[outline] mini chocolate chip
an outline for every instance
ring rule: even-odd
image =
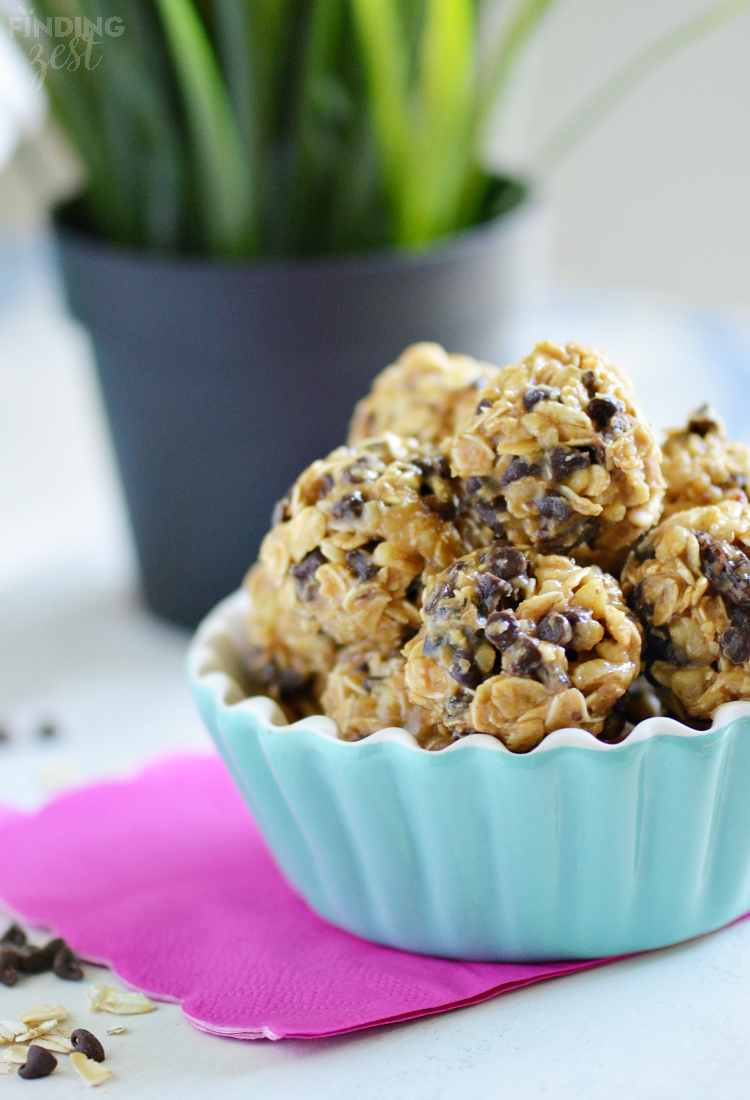
[[[596,463],[606,468],[607,462],[606,446],[603,440],[599,436],[595,436],[591,447]]]
[[[570,680],[566,672],[556,664],[549,664],[543,661],[532,674],[537,681],[542,683],[553,693],[571,688],[571,684]]]
[[[626,720],[625,716],[618,708],[611,710],[605,719],[602,731],[597,735],[598,739],[606,743],[613,743],[620,739],[624,729]]]
[[[307,600],[312,599],[317,591],[317,586],[314,581],[314,576],[318,568],[327,561],[320,550],[316,548],[305,556],[299,563],[293,564],[290,568],[290,573],[296,579],[298,591],[302,599]]]
[[[365,499],[360,489],[345,494],[335,501],[331,508],[331,516],[335,519],[353,519],[361,517],[364,505]]]
[[[493,402],[491,399],[485,397],[480,400],[476,407],[475,411],[475,415],[478,415],[486,409],[492,406]]]
[[[379,568],[372,560],[371,556],[364,550],[355,548],[346,552],[345,557],[347,564],[352,572],[359,580],[364,581],[371,579],[379,572]]]
[[[26,946],[27,938],[25,933],[18,923],[13,923],[0,938],[0,945],[10,945],[18,947]]]
[[[596,387],[596,380],[594,372],[590,370],[583,372],[581,380],[588,392],[590,397],[595,393]]]
[[[507,510],[507,503],[503,497],[497,497],[489,501],[477,500],[475,506],[476,512],[480,519],[495,535],[499,536],[504,533],[504,527],[502,519]]]
[[[589,454],[585,451],[555,447],[549,455],[550,472],[553,481],[559,483],[575,471],[587,468],[592,463]]]
[[[624,405],[622,401],[615,397],[611,396],[600,396],[592,399],[589,403],[587,410],[587,414],[598,431],[603,431],[609,426],[612,419],[616,414],[624,409]]]
[[[485,483],[485,479],[475,476],[474,476],[467,479],[465,483],[465,488],[470,495],[474,495],[480,491],[481,491]]]
[[[326,473],[321,479],[319,489],[319,493],[320,497],[326,496],[335,485],[335,479],[330,473]]]
[[[438,455],[431,459],[417,458],[412,460],[412,464],[426,477],[438,476],[447,480],[450,476],[450,469],[447,461],[444,456]]]
[[[485,618],[497,609],[502,600],[512,594],[512,587],[506,580],[488,573],[478,575],[476,583],[477,589],[477,609],[480,615]]]
[[[80,1028],[72,1031],[70,1038],[71,1043],[75,1051],[82,1053],[88,1058],[92,1060],[100,1063],[105,1060],[105,1054],[104,1049],[99,1039],[86,1029]]]
[[[444,520],[450,522],[456,518],[458,508],[453,500],[441,500],[434,494],[430,492],[429,493],[429,486],[424,486],[428,491],[422,498],[424,505]]]
[[[453,656],[453,660],[449,669],[449,673],[454,680],[462,686],[469,689],[474,689],[482,682],[482,673],[474,658],[473,654],[467,649],[456,649]]]
[[[504,486],[531,475],[532,471],[531,465],[518,456],[514,456],[501,476],[499,482],[501,486]]]
[[[710,406],[705,403],[691,414],[688,422],[687,429],[690,433],[697,434],[704,437],[711,432],[715,432],[719,431],[719,425]]]
[[[274,680],[280,695],[283,700],[289,700],[300,697],[306,691],[310,684],[310,677],[305,677],[300,673],[294,669],[290,668],[276,670]]]
[[[520,633],[519,623],[512,611],[497,611],[490,616],[485,627],[485,638],[501,653],[515,643]]]
[[[542,655],[537,645],[531,638],[524,634],[519,634],[518,638],[511,647],[504,652],[502,667],[507,674],[514,676],[524,677],[535,671],[543,662]]]
[[[26,1062],[18,1068],[18,1075],[24,1079],[36,1079],[49,1076],[57,1066],[57,1060],[50,1051],[33,1043],[28,1050]]]
[[[720,645],[723,656],[734,665],[743,665],[750,656],[750,634],[736,627],[729,627],[722,635],[720,639]]]
[[[437,609],[442,600],[454,597],[454,591],[451,585],[445,582],[438,582],[432,590],[424,603],[424,610],[426,614],[433,614]]]
[[[539,494],[534,497],[534,502],[540,514],[546,518],[561,521],[568,519],[571,515],[573,510],[571,505],[563,495],[556,490],[552,490],[545,494]]]
[[[287,519],[287,509],[290,502],[288,494],[275,503],[272,513],[271,524],[273,527]]]
[[[560,391],[556,388],[541,385],[529,387],[524,394],[523,402],[527,411],[531,411],[536,404],[543,400],[556,400],[560,395]]]
[[[504,579],[511,579],[525,573],[528,567],[528,560],[521,550],[510,546],[495,546],[490,553],[488,560],[488,568],[494,575]]]
[[[571,607],[565,613],[565,617],[572,627],[574,627],[579,624],[590,622],[593,616],[593,612],[587,608],[583,608]]]
[[[43,948],[39,948],[31,945],[27,945],[20,954],[20,968],[23,973],[30,974],[37,974],[45,972],[51,969],[53,959]]]
[[[21,957],[17,951],[10,947],[0,948],[0,983],[7,986],[12,986],[16,984],[21,968]]]
[[[572,640],[573,632],[571,625],[564,615],[556,611],[552,611],[538,622],[536,631],[538,639],[557,645],[565,647]]]
[[[84,977],[84,972],[79,961],[69,946],[63,945],[57,953],[54,959],[52,970],[57,977],[64,980],[73,981],[81,981]]]
[[[750,610],[750,558],[736,546],[709,536],[706,532],[698,531],[696,535],[700,550],[701,567],[704,575],[716,591],[727,600],[740,607]]]

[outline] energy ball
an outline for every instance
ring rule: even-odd
[[[407,687],[412,700],[430,711],[433,722],[442,723],[454,737],[476,732],[495,735],[513,752],[528,752],[555,728],[579,727],[599,736],[608,713],[640,672],[641,640],[639,628],[628,610],[617,582],[595,566],[581,567],[568,557],[540,555],[497,543],[464,556],[426,586],[422,614],[424,629],[405,646]]]
[[[410,701],[406,689],[404,675],[405,658],[398,652],[385,657],[373,652],[368,645],[359,644],[341,649],[335,665],[328,678],[321,700],[323,711],[338,724],[343,740],[357,741],[381,729],[391,727],[404,728],[413,734],[425,748],[440,734],[426,709]]]
[[[712,718],[720,705],[732,700],[750,699],[750,505],[730,500],[673,514],[645,538],[628,559],[623,574],[623,589],[645,630],[647,670],[654,681],[666,691],[669,708],[696,718]]]
[[[438,344],[421,342],[406,349],[395,364],[388,367],[375,379],[371,392],[356,405],[347,442],[356,447],[366,439],[382,435],[386,431],[436,444],[453,436],[467,425],[475,411],[480,391],[492,377],[498,374],[498,369],[463,355],[449,355]]]
[[[256,563],[245,577],[244,587],[250,598],[250,605],[245,624],[246,663],[253,690],[257,687],[276,700],[293,720],[306,714],[320,712],[317,700],[328,672],[333,667],[338,647],[317,625],[313,619],[300,616],[293,608],[285,605],[288,594],[273,583],[262,563]]]
[[[434,447],[387,433],[381,440],[369,440],[359,448],[340,447],[323,460],[313,463],[300,477],[277,509],[276,523],[263,542],[260,557],[274,585],[282,589],[285,606],[312,621],[340,646],[366,641],[372,649],[387,655],[420,629],[419,609],[424,583],[463,553],[456,522],[458,503],[446,461]]]
[[[452,472],[463,480],[478,515],[494,534],[522,548],[534,548],[545,554],[566,552],[585,543],[605,565],[659,519],[664,493],[660,450],[626,380],[600,353],[573,343],[561,347],[549,342],[539,344],[528,358],[504,368],[480,396],[476,415],[450,448]]]
[[[695,507],[715,504],[726,499],[747,503],[750,480],[750,452],[746,446],[730,439],[720,418],[707,404],[692,413],[684,429],[671,431],[662,447],[662,470],[666,483],[666,492],[663,517]]]

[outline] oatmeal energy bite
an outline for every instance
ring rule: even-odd
[[[720,418],[709,406],[705,405],[690,415],[686,428],[669,432],[662,448],[662,470],[666,483],[666,495],[664,505],[664,519],[675,512],[703,505],[715,504],[726,498],[747,503],[750,480],[750,452],[746,446],[730,439]]]
[[[274,584],[262,563],[255,563],[244,580],[244,587],[249,596],[250,605],[245,624],[246,662],[252,680],[278,702],[292,706],[294,714],[301,703],[308,712],[322,685],[323,677],[334,664],[337,646],[318,626],[314,620],[297,614],[286,590]]]
[[[576,726],[600,735],[608,712],[640,672],[641,640],[639,628],[625,605],[618,583],[596,566],[582,567],[563,556],[544,556],[499,543],[467,555],[433,579],[426,587],[422,612],[423,630],[403,649],[407,657],[406,681],[411,699],[430,711],[433,721],[441,723],[456,737],[474,732],[496,735],[514,752],[529,751],[554,729]]]
[[[379,436],[388,431],[436,444],[451,437],[466,426],[474,413],[479,397],[479,392],[499,370],[464,355],[448,355],[438,344],[420,343],[407,348],[396,362],[378,375],[369,394],[356,405],[350,428],[348,441],[350,445],[358,445],[368,438]]]
[[[564,347],[544,342],[517,364],[506,367],[480,395],[476,416],[450,446],[452,472],[463,480],[480,518],[496,534],[521,547],[533,547],[544,553],[564,552],[582,544],[611,557],[659,519],[665,487],[660,469],[661,453],[626,380],[600,353],[571,343]]]
[[[668,701],[677,709],[697,718],[711,718],[719,706],[731,700],[750,699],[750,505],[730,500],[673,514],[646,537],[628,559],[623,574],[623,590],[644,626],[647,669],[654,681],[672,694]]]
[[[323,460],[313,463],[301,476],[278,507],[277,521],[262,544],[260,558],[273,584],[281,590],[284,606],[315,623],[339,645],[364,642],[385,655],[395,650],[420,627],[419,610],[424,582],[458,558],[463,549],[455,523],[457,501],[445,459],[431,446],[387,433],[381,440],[370,440],[358,448],[340,447]]]
[[[366,644],[359,644],[341,649],[335,665],[329,676],[321,701],[324,712],[336,722],[344,740],[358,740],[384,728],[393,727],[408,729],[424,747],[429,746],[440,734],[425,708],[409,701],[404,678],[405,659],[399,652],[383,658]]]

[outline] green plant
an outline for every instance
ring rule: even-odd
[[[159,250],[185,250],[220,256],[324,253],[386,245],[413,247],[510,209],[524,193],[520,183],[492,175],[481,163],[482,139],[490,112],[503,97],[515,64],[555,0],[504,0],[507,14],[497,41],[479,57],[479,0],[37,0],[34,20],[26,19],[23,40],[40,79],[43,74],[57,117],[83,162],[87,183],[81,207],[89,228],[115,241]],[[647,48],[581,109],[545,152],[548,165],[655,66],[698,36],[750,7],[750,0],[724,0]],[[56,17],[66,18],[83,36],[69,45],[77,65],[44,28]],[[116,37],[97,31],[111,17],[119,18],[124,32]]]

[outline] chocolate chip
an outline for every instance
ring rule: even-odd
[[[335,485],[335,478],[329,473],[327,473],[321,478],[319,490],[319,496],[322,497],[327,495]]]
[[[587,623],[592,619],[593,615],[592,610],[585,608],[571,607],[565,613],[565,617],[570,624],[574,627],[579,624],[583,623]]]
[[[84,972],[78,959],[69,946],[63,945],[56,954],[53,962],[52,969],[55,975],[61,979],[71,981],[81,981],[84,977]]]
[[[478,415],[486,409],[492,406],[493,402],[491,399],[484,397],[477,405],[475,411],[475,415]]]
[[[573,510],[571,505],[563,495],[556,490],[552,490],[545,494],[539,494],[534,497],[534,502],[539,512],[543,517],[559,521],[563,521],[570,518]]]
[[[496,546],[491,551],[488,558],[488,568],[494,575],[504,579],[511,579],[525,573],[528,568],[528,560],[521,550],[508,546]]]
[[[553,611],[538,622],[536,633],[539,639],[557,645],[565,647],[572,640],[573,634],[571,624],[563,614]]]
[[[551,477],[554,482],[561,482],[573,472],[587,468],[592,463],[589,454],[585,451],[557,447],[550,453],[549,460]]]
[[[444,520],[450,522],[455,519],[458,511],[456,504],[452,499],[446,500],[442,500],[429,491],[429,486],[422,486],[428,490],[423,496],[423,503],[433,512],[439,516]]]
[[[618,708],[611,710],[605,719],[602,731],[598,734],[598,739],[606,743],[614,743],[621,739],[625,725],[626,720],[625,716]]]
[[[79,1028],[74,1030],[70,1036],[70,1040],[75,1052],[83,1053],[87,1058],[100,1063],[105,1060],[105,1053],[102,1045],[98,1038],[86,1029]]]
[[[504,527],[502,519],[507,510],[507,503],[503,497],[498,496],[489,501],[477,500],[475,506],[476,512],[481,521],[497,536],[503,535],[504,531]]]
[[[497,609],[503,599],[512,594],[512,589],[508,581],[488,573],[478,575],[476,583],[477,589],[477,610],[484,619]]]
[[[271,523],[273,527],[287,519],[287,509],[290,503],[289,496],[287,494],[275,504],[272,512]]]
[[[31,945],[27,945],[20,954],[20,968],[23,973],[30,974],[39,974],[50,970],[52,966],[53,956],[43,948],[39,948]]]
[[[57,1066],[57,1060],[50,1051],[33,1043],[28,1050],[26,1062],[19,1067],[18,1074],[22,1079],[36,1079],[49,1076]]]
[[[604,442],[599,436],[595,436],[592,445],[591,450],[597,464],[606,468],[607,464],[607,460],[606,447]]]
[[[345,494],[335,501],[331,508],[331,516],[335,519],[355,519],[361,517],[364,505],[365,499],[360,490],[356,490]]]
[[[445,479],[450,478],[450,467],[445,457],[438,455],[431,459],[419,458],[412,460],[412,464],[418,468],[425,477],[431,477],[436,476]]]
[[[554,400],[558,399],[560,395],[560,391],[556,388],[541,385],[537,386],[529,387],[524,394],[523,402],[527,411],[531,411],[536,404],[543,400]]]
[[[542,654],[534,641],[526,635],[520,634],[514,644],[503,653],[503,671],[512,676],[524,677],[537,670],[543,662]]]
[[[289,700],[300,697],[308,688],[310,684],[310,677],[305,677],[295,669],[289,668],[284,669],[275,669],[273,679],[283,700]]]
[[[469,649],[455,649],[453,659],[449,671],[451,677],[462,686],[469,689],[474,689],[482,682],[482,673]]]
[[[589,370],[582,374],[581,381],[588,392],[590,397],[596,392],[596,380],[594,372]]]
[[[433,614],[444,599],[451,599],[454,595],[454,591],[450,584],[443,582],[438,582],[434,587],[425,602],[424,607],[425,614]]]
[[[353,549],[346,552],[345,557],[347,564],[352,572],[359,580],[364,581],[371,579],[379,572],[379,568],[372,560],[371,556],[365,551],[361,549]]]
[[[16,984],[21,968],[21,957],[17,951],[10,947],[0,948],[0,983],[7,986],[12,986]]]
[[[587,414],[598,431],[603,431],[609,426],[612,419],[616,413],[621,412],[624,408],[623,402],[617,398],[612,396],[596,397],[590,401],[587,410]]]
[[[564,669],[555,664],[548,664],[543,661],[532,674],[537,681],[543,683],[551,693],[556,693],[560,691],[569,689],[571,685],[570,679]]]
[[[716,432],[721,429],[709,405],[704,404],[690,415],[687,427],[688,432],[704,437],[711,432]]]
[[[473,496],[483,489],[486,481],[493,480],[491,479],[486,479],[476,476],[472,476],[465,481],[465,487],[469,495]]]
[[[24,946],[27,942],[27,938],[24,931],[17,923],[13,923],[0,938],[0,945],[10,945],[18,947]]]
[[[318,568],[327,561],[321,551],[317,548],[305,556],[299,563],[293,564],[290,568],[290,574],[296,578],[298,591],[302,599],[309,600],[313,598],[317,592],[317,586],[314,581],[314,576]]]
[[[519,623],[512,611],[497,611],[490,616],[485,627],[485,636],[492,646],[500,652],[507,650],[518,638],[520,631]]]
[[[741,608],[750,609],[750,559],[743,551],[729,543],[714,538],[699,530],[696,534],[700,549],[701,566],[704,575],[716,591],[727,600]]]
[[[736,627],[729,627],[722,635],[720,639],[720,645],[723,656],[734,665],[743,665],[750,656],[750,634]]]
[[[531,465],[518,456],[514,456],[503,473],[500,478],[499,485],[504,486],[531,475],[532,471]]]

